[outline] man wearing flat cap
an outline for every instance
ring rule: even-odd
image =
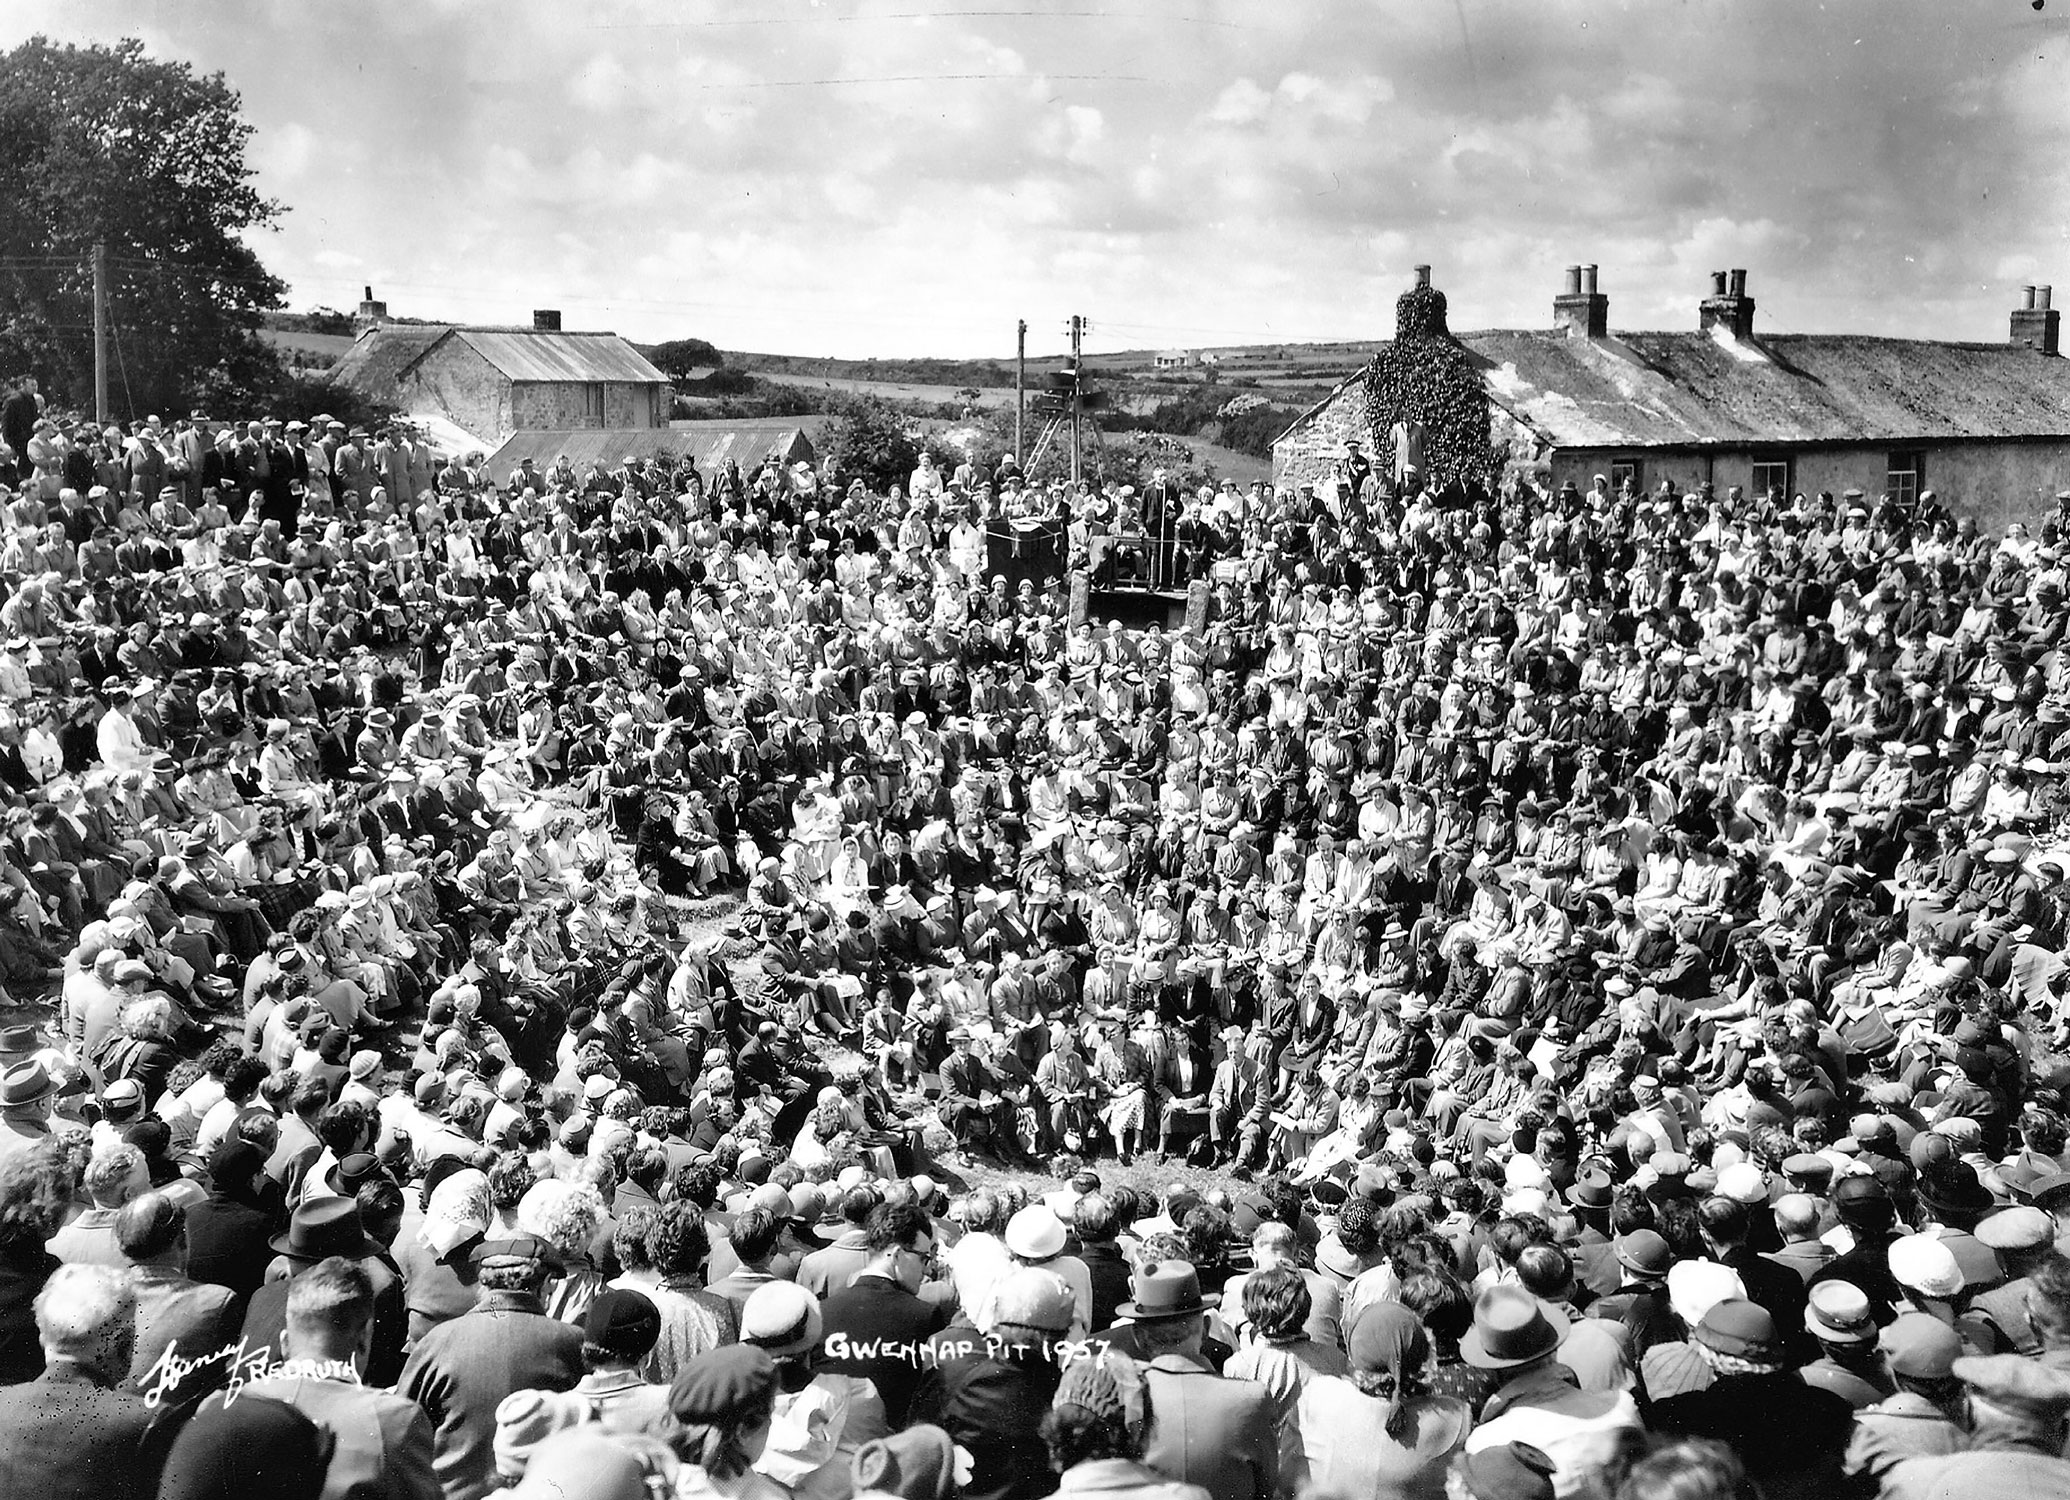
[[[434,1327],[412,1350],[395,1390],[423,1407],[435,1426],[435,1467],[446,1500],[481,1500],[496,1484],[493,1448],[496,1408],[505,1397],[519,1390],[567,1391],[584,1375],[581,1327],[546,1315],[540,1295],[553,1261],[550,1246],[531,1235],[483,1242],[470,1257],[478,1269],[479,1298],[472,1311]]]
[[[1893,1465],[1882,1478],[1881,1500],[1941,1500],[1950,1496],[2021,1496],[2033,1500],[2070,1495],[2070,1467],[2061,1459],[2063,1421],[2070,1412],[2070,1374],[2014,1354],[1955,1359],[1951,1372],[1968,1389],[1972,1428],[1967,1451],[1942,1457],[1914,1457]]]

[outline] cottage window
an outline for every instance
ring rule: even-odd
[[[1793,491],[1792,459],[1786,455],[1770,455],[1753,460],[1751,475],[1751,490],[1756,497],[1772,493],[1787,498]]]
[[[1916,503],[1924,483],[1924,454],[1918,450],[1892,451],[1888,458],[1885,491],[1892,500],[1901,506],[1909,507]]]
[[[1638,458],[1612,459],[1609,475],[1613,494],[1622,493],[1628,485],[1633,493],[1639,493],[1643,487],[1642,463]]]
[[[585,383],[583,387],[583,416],[586,422],[593,422],[601,426],[603,412],[603,386],[598,383]]]

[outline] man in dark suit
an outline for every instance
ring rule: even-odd
[[[207,1199],[188,1210],[186,1273],[196,1280],[225,1286],[241,1299],[259,1290],[273,1253],[267,1242],[280,1220],[278,1188],[262,1175],[267,1155],[249,1142],[234,1139],[216,1148],[209,1161],[209,1176],[213,1187]]]
[[[909,1415],[911,1422],[939,1424],[974,1459],[971,1474],[962,1487],[967,1500],[1032,1500],[1054,1492],[1057,1483],[1039,1427],[1058,1385],[1060,1350],[1076,1314],[1073,1294],[1061,1277],[1038,1267],[1023,1266],[1002,1276],[990,1300],[992,1321],[988,1333],[980,1333],[967,1312],[935,1337]]]
[[[174,1391],[157,1368],[169,1353],[184,1361],[202,1358],[235,1345],[240,1324],[236,1295],[226,1287],[193,1281],[184,1272],[186,1211],[166,1193],[150,1191],[124,1206],[116,1220],[116,1242],[129,1262],[137,1305],[135,1342],[129,1374],[130,1384],[141,1390]],[[218,1384],[228,1369],[212,1365],[200,1374],[199,1390]],[[184,1380],[177,1383],[182,1397],[193,1392]]]
[[[479,1298],[473,1310],[434,1328],[413,1348],[395,1393],[420,1405],[435,1425],[435,1468],[446,1500],[479,1500],[497,1484],[493,1450],[497,1405],[516,1390],[567,1391],[584,1375],[581,1327],[546,1315],[540,1296],[552,1253],[543,1241],[527,1236],[486,1242],[471,1257],[479,1269]]]
[[[1754,1251],[1749,1243],[1747,1206],[1728,1197],[1713,1195],[1699,1205],[1699,1227],[1713,1258],[1737,1272],[1748,1298],[1767,1311],[1786,1340],[1795,1338],[1803,1329],[1807,1286],[1802,1276]]]
[[[1149,1362],[1144,1377],[1150,1413],[1141,1461],[1177,1483],[1200,1485],[1216,1500],[1266,1500],[1278,1489],[1279,1447],[1270,1393],[1261,1383],[1220,1377],[1202,1355],[1206,1309],[1195,1268],[1183,1260],[1166,1260],[1142,1269],[1133,1280],[1134,1300],[1120,1305],[1119,1315],[1133,1322],[1135,1344]]]
[[[915,1204],[881,1205],[872,1211],[864,1228],[869,1259],[846,1287],[832,1289],[823,1306],[828,1370],[871,1379],[881,1395],[889,1425],[894,1430],[904,1425],[921,1372],[918,1348],[945,1325],[948,1305],[925,1300],[917,1294],[936,1253],[933,1221]]]
[[[368,1385],[391,1385],[403,1367],[403,1345],[408,1331],[403,1282],[364,1230],[355,1200],[335,1197],[309,1199],[295,1208],[287,1231],[271,1239],[269,1247],[288,1263],[289,1279],[265,1282],[250,1298],[241,1330],[249,1351],[275,1364],[283,1357],[288,1302],[294,1278],[334,1255],[354,1260],[365,1269],[375,1288],[375,1329],[366,1377]]]
[[[36,1300],[36,1319],[46,1365],[43,1375],[30,1382],[0,1389],[0,1495],[48,1500],[150,1500],[157,1483],[141,1445],[153,1410],[140,1395],[115,1389],[128,1374],[135,1333],[135,1299],[124,1272],[111,1267],[84,1264],[59,1267]]]

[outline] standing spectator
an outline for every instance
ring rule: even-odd
[[[423,1408],[400,1396],[361,1384],[373,1348],[376,1290],[363,1268],[354,1261],[336,1257],[322,1261],[294,1280],[287,1300],[283,1363],[271,1376],[248,1384],[237,1397],[270,1397],[294,1408],[329,1433],[332,1443],[327,1493],[364,1497],[368,1500],[437,1500],[441,1490],[433,1465],[434,1444],[431,1422]],[[210,1397],[207,1407],[222,1404],[223,1397]]]
[[[1222,1368],[1228,1378],[1252,1381],[1265,1387],[1273,1397],[1273,1424],[1279,1438],[1282,1482],[1292,1488],[1299,1483],[1302,1461],[1301,1431],[1295,1415],[1304,1388],[1318,1378],[1347,1376],[1351,1370],[1341,1349],[1315,1341],[1304,1331],[1311,1309],[1308,1289],[1297,1269],[1277,1265],[1251,1274],[1244,1286],[1246,1342]]]
[[[92,1205],[50,1239],[50,1252],[67,1264],[99,1264],[120,1267],[128,1264],[117,1241],[116,1223],[123,1206],[150,1189],[147,1165],[141,1151],[122,1143],[102,1152],[89,1162],[82,1183]]]
[[[1503,1373],[1504,1383],[1487,1399],[1480,1424],[1466,1440],[1469,1454],[1515,1442],[1541,1449],[1554,1459],[1561,1493],[1570,1493],[1614,1451],[1623,1433],[1640,1427],[1634,1399],[1627,1393],[1584,1393],[1555,1358],[1566,1321],[1529,1292],[1515,1285],[1494,1285],[1482,1293],[1475,1305],[1473,1326],[1462,1346],[1468,1364]]]
[[[1135,1324],[1137,1347],[1146,1358],[1144,1382],[1150,1412],[1142,1446],[1142,1460],[1158,1472],[1203,1488],[1217,1500],[1267,1500],[1279,1487],[1279,1443],[1272,1421],[1273,1406],[1268,1390],[1251,1382],[1225,1379],[1201,1356],[1206,1311],[1195,1267],[1181,1259],[1149,1262],[1133,1277],[1133,1299],[1119,1307],[1119,1315]]]
[[[1145,1461],[1141,1441],[1130,1421],[1130,1403],[1122,1385],[1139,1386],[1141,1375],[1127,1355],[1110,1349],[1097,1356],[1072,1362],[1060,1381],[1049,1413],[1042,1418],[1041,1430],[1051,1466],[1058,1474],[1057,1494],[1074,1497],[1100,1496],[1105,1500],[1207,1500],[1210,1492],[1198,1484],[1173,1482]]]
[[[705,1289],[701,1281],[709,1258],[709,1233],[703,1213],[694,1202],[677,1199],[661,1206],[652,1216],[643,1245],[651,1267],[643,1273],[628,1272],[615,1285],[631,1285],[653,1300],[661,1319],[661,1334],[642,1369],[643,1377],[666,1385],[690,1360],[737,1339],[738,1322],[733,1304]]]
[[[1430,1340],[1415,1316],[1396,1303],[1376,1303],[1363,1310],[1349,1331],[1349,1374],[1311,1380],[1299,1395],[1297,1427],[1307,1481],[1322,1491],[1392,1500],[1433,1500],[1444,1492],[1444,1472],[1472,1427],[1472,1413],[1462,1400],[1432,1395],[1424,1382],[1431,1355]]]
[[[992,1285],[990,1327],[983,1333],[967,1315],[934,1336],[909,1415],[911,1421],[937,1424],[974,1458],[964,1489],[969,1500],[1034,1500],[1055,1488],[1039,1430],[1056,1388],[1062,1345],[1077,1313],[1071,1290],[1053,1272],[1024,1266],[1009,1272]]]
[[[826,1297],[823,1305],[830,1369],[872,1380],[883,1400],[887,1419],[894,1428],[903,1425],[921,1374],[910,1353],[946,1324],[947,1305],[923,1300],[917,1293],[936,1257],[935,1227],[926,1213],[912,1203],[881,1205],[871,1212],[865,1230],[869,1259],[848,1285]]]
[[[267,1397],[249,1397],[236,1401],[213,1404],[195,1413],[180,1429],[167,1455],[158,1500],[239,1500],[262,1493],[272,1500],[316,1500],[325,1495],[331,1436],[296,1408]]]
[[[129,1373],[135,1333],[135,1300],[124,1274],[110,1266],[81,1264],[58,1267],[36,1299],[35,1317],[46,1368],[35,1380],[0,1390],[0,1494],[44,1500],[150,1500],[157,1487],[142,1445],[151,1410],[142,1397],[118,1388]]]
[[[152,1374],[168,1354],[187,1360],[204,1358],[235,1344],[241,1319],[236,1295],[226,1287],[196,1282],[186,1274],[186,1210],[163,1192],[151,1191],[123,1206],[114,1227],[119,1248],[129,1264],[136,1301],[136,1336],[129,1383],[144,1391],[160,1385],[170,1370]]]
[[[435,1466],[445,1500],[478,1500],[494,1488],[493,1442],[497,1404],[518,1390],[566,1391],[582,1377],[581,1330],[546,1316],[540,1298],[548,1271],[543,1243],[531,1237],[484,1243],[476,1253],[481,1296],[471,1312],[433,1328],[411,1352],[395,1389],[422,1407],[435,1425]]]
[[[267,1242],[282,1218],[278,1188],[264,1177],[265,1153],[248,1141],[233,1138],[216,1147],[207,1159],[210,1189],[207,1198],[189,1211],[186,1225],[188,1274],[196,1279],[224,1286],[240,1298],[247,1298],[261,1286],[273,1252]]]
[[[0,1386],[34,1380],[45,1365],[35,1318],[35,1300],[61,1263],[49,1253],[46,1242],[54,1234],[74,1191],[74,1173],[63,1149],[53,1143],[0,1159]]]

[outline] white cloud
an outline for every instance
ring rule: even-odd
[[[1272,103],[1272,95],[1248,77],[1241,77],[1225,86],[1208,113],[1208,118],[1216,123],[1238,126],[1256,123],[1265,117]]]
[[[246,102],[257,188],[288,207],[278,231],[255,241],[298,305],[350,305],[370,277],[410,314],[521,318],[535,301],[648,338],[697,333],[729,347],[846,353],[1001,353],[1018,315],[1049,331],[1071,310],[1095,317],[1096,346],[1384,335],[1413,261],[1433,261],[1459,327],[1543,326],[1562,264],[1599,262],[1615,327],[1691,327],[1708,269],[1748,266],[1763,325],[2000,338],[2020,281],[2070,282],[2070,243],[2050,206],[2070,195],[2070,117],[2060,107],[2064,38],[2041,20],[1992,27],[1867,27],[1859,1],[1733,0],[1728,24],[1691,26],[1687,9],[1550,0],[1501,12],[1397,0],[1321,9],[1142,0],[1124,9],[910,15],[907,2],[623,0],[581,11],[556,0],[362,0],[352,7],[238,7],[239,25],[151,0],[13,0],[17,30],[84,42],[140,34],[154,51],[224,75]],[[311,86],[310,59],[361,58],[324,87]]]

